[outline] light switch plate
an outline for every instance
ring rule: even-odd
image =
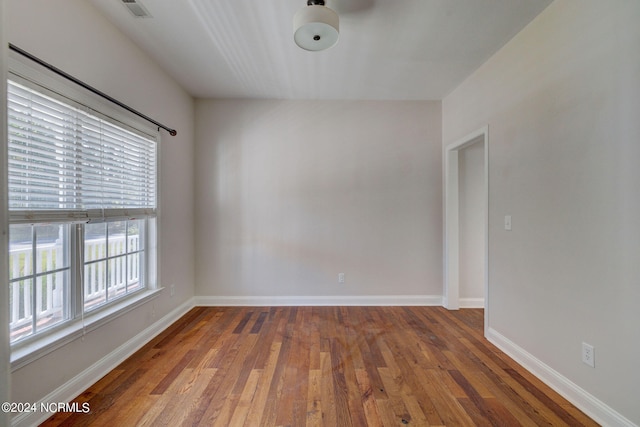
[[[512,220],[511,215],[505,215],[504,220],[504,226],[505,230],[510,231],[512,230]]]

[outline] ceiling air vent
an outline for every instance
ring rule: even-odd
[[[139,0],[121,0],[122,2],[135,17],[140,18],[145,18],[151,16],[144,6],[143,6]]]

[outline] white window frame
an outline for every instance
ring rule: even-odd
[[[66,301],[71,307],[71,318],[29,337],[17,341],[11,345],[11,370],[14,371],[77,339],[84,339],[84,335],[129,312],[157,297],[161,291],[158,268],[160,231],[160,205],[161,195],[160,180],[161,146],[160,132],[142,119],[82,88],[75,85],[47,70],[37,69],[25,59],[11,52],[8,59],[8,69],[7,78],[32,87],[36,90],[43,88],[46,95],[57,94],[62,101],[70,105],[80,105],[86,107],[111,120],[149,136],[156,140],[156,215],[146,217],[145,246],[144,250],[146,259],[144,285],[142,289],[120,297],[108,303],[85,312],[82,296],[82,285],[76,277],[70,281],[78,283],[71,291],[70,301]],[[84,268],[81,256],[71,254],[71,275],[78,276]],[[71,224],[70,238],[74,239],[80,233],[70,221],[63,222]],[[9,225],[26,222],[11,220],[11,212],[9,212]],[[77,250],[82,251],[81,242],[74,242]]]

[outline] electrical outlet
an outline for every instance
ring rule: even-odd
[[[175,294],[175,286],[176,285],[172,284],[170,286],[170,295],[172,298]]]
[[[591,345],[584,342],[582,344],[582,361],[593,368],[595,368],[595,358],[594,347]]]
[[[338,276],[338,281],[340,284],[344,284],[345,282],[345,273],[339,273]]]

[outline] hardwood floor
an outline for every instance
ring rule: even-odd
[[[459,426],[527,426],[598,425],[506,356],[482,337],[483,310],[468,309],[451,312],[439,307],[200,307],[194,309],[78,397],[75,402],[89,402],[91,413],[58,413],[45,422],[44,426],[108,426],[159,425],[248,426],[421,426],[436,425]]]

